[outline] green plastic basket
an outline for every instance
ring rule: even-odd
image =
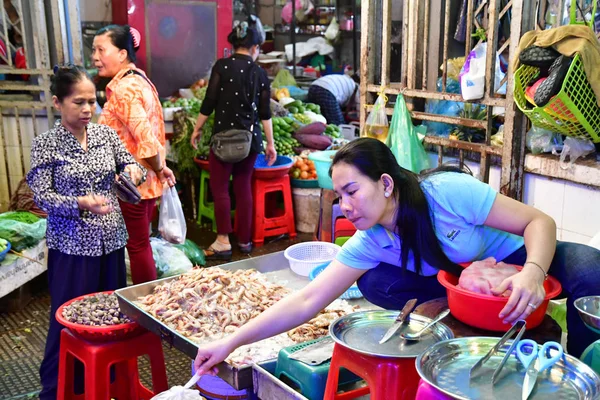
[[[560,92],[551,99],[549,103],[542,107],[537,107],[529,104],[525,96],[526,87],[539,75],[539,68],[531,66],[521,65],[515,73],[514,88],[514,99],[519,109],[529,118],[533,125],[576,138],[589,139],[596,143],[600,142],[600,109],[598,105],[596,96],[589,83],[579,54],[576,54],[564,80]],[[592,17],[589,23],[576,21],[576,1],[572,0],[570,10],[570,25],[587,25],[593,30],[594,22],[598,1],[593,1]]]
[[[536,107],[529,104],[525,96],[527,85],[533,81],[539,73],[539,68],[525,65],[520,66],[515,74],[515,80],[514,99],[520,110],[529,118],[533,125],[568,136],[585,139],[589,139],[596,143],[600,142],[600,108],[598,106],[596,97],[587,79],[579,53],[574,59],[564,80],[560,92],[555,96],[544,107]]]

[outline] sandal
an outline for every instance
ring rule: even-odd
[[[548,68],[561,54],[552,48],[548,47],[530,46],[521,52],[519,56],[519,60],[522,64],[529,65],[541,68]]]
[[[211,245],[208,249],[204,250],[204,254],[207,261],[218,260],[230,261],[232,257],[232,249],[219,251],[214,249]]]
[[[244,254],[249,254],[252,252],[253,248],[252,242],[250,242],[246,244],[238,244],[240,252]]]
[[[555,60],[549,70],[550,73],[548,78],[539,86],[535,93],[534,98],[535,104],[539,107],[543,107],[550,101],[552,97],[559,93],[572,61],[571,57],[561,56]]]

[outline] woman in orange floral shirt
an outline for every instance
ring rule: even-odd
[[[110,25],[99,30],[94,39],[92,58],[100,76],[112,78],[106,89],[107,101],[104,106],[99,122],[115,129],[126,148],[140,164],[148,170],[146,182],[138,187],[143,199],[138,205],[120,202],[121,207],[129,235],[127,248],[130,260],[132,279],[134,284],[155,280],[157,276],[149,239],[149,226],[151,222],[156,201],[162,194],[164,184],[175,185],[175,175],[166,165],[165,154],[165,134],[162,110],[156,89],[143,72],[135,66],[135,51],[139,46],[140,34],[130,26]]]

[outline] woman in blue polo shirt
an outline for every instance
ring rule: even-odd
[[[331,170],[335,190],[339,197],[342,211],[358,230],[327,269],[303,289],[283,299],[231,335],[199,348],[196,364],[201,373],[215,374],[215,366],[237,347],[292,329],[310,319],[345,291],[356,281],[365,297],[374,304],[389,309],[400,309],[408,299],[416,297],[421,302],[446,295],[435,276],[439,269],[460,275],[461,268],[457,263],[479,260],[492,256],[498,260],[523,266],[522,271],[502,282],[493,292],[499,294],[510,288],[512,293],[500,316],[508,323],[527,318],[541,303],[544,297],[543,281],[548,273],[560,280],[568,303],[567,321],[569,334],[568,351],[577,358],[588,345],[600,337],[585,327],[573,306],[574,298],[600,294],[600,251],[589,246],[556,241],[556,225],[550,217],[536,209],[497,193],[488,185],[456,169],[446,167],[420,177],[400,167],[390,150],[379,140],[363,138],[349,143],[336,153]]]

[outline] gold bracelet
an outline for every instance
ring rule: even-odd
[[[543,272],[545,280],[548,276],[548,273],[544,271],[544,270],[540,265],[535,262],[531,261],[526,261],[524,265],[528,264],[532,264],[536,266]]]

